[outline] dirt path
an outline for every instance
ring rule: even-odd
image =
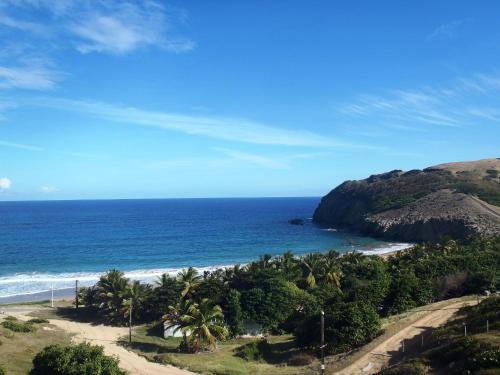
[[[147,361],[146,359],[118,345],[117,341],[128,334],[128,329],[126,328],[103,326],[95,326],[85,323],[81,323],[55,319],[55,320],[50,319],[50,323],[68,332],[75,334],[73,340],[76,342],[88,342],[95,345],[99,345],[103,346],[106,354],[117,356],[120,360],[120,367],[134,375],[193,375],[193,373],[188,371],[179,369],[172,366],[163,365]]]
[[[464,302],[463,301],[451,304],[433,311],[400,330],[397,333],[381,343],[369,352],[347,367],[338,371],[334,371],[335,375],[356,375],[360,374],[364,375],[375,374],[387,365],[393,353],[401,351],[401,344],[403,339],[409,339],[414,337],[431,328],[439,327],[452,318],[459,308],[469,305],[473,305],[478,302],[472,300]]]

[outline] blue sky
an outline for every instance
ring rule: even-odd
[[[389,170],[421,168],[443,162],[498,157],[500,132],[500,4],[495,1],[416,1],[234,1],[3,0],[0,4],[0,200],[193,197],[284,196],[322,195],[346,179],[354,179]]]

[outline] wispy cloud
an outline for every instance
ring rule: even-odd
[[[216,147],[212,149],[223,153],[231,158],[247,162],[261,166],[266,168],[277,169],[290,169],[289,165],[281,160],[251,153],[243,152],[236,150],[229,149]]]
[[[42,90],[52,89],[56,86],[56,82],[60,79],[61,74],[42,65],[32,65],[30,66],[18,67],[0,66],[0,88],[6,89],[11,88]]]
[[[10,1],[0,6],[0,25],[11,28],[40,35],[57,37],[61,48],[61,41],[65,39],[70,40],[70,44],[82,53],[101,52],[116,54],[124,54],[145,46],[154,46],[178,53],[192,50],[195,46],[194,42],[188,38],[175,35],[173,26],[177,23],[186,24],[186,12],[176,12],[174,8],[165,6],[162,2],[150,0],[133,0],[85,1],[73,1],[24,0],[19,1]],[[9,15],[8,12],[21,7],[25,13],[33,12],[43,15],[49,14],[44,23],[37,23]]]
[[[337,113],[351,120],[364,120],[397,130],[407,130],[416,131],[420,128],[433,125],[451,127],[460,127],[487,122],[497,122],[500,118],[500,112],[492,108],[491,104],[495,103],[500,89],[500,74],[477,74],[470,77],[458,77],[445,86],[431,86],[409,90],[392,90],[383,95],[362,95],[355,102],[342,105],[337,107]]]
[[[291,130],[259,123],[251,120],[238,118],[214,117],[189,115],[157,111],[151,111],[130,107],[119,106],[107,103],[100,102],[71,100],[59,98],[41,98],[25,102],[28,104],[84,114],[117,123],[156,127],[195,136],[202,136],[217,139],[247,143],[258,144],[313,147],[341,147],[356,148],[371,147],[341,141],[304,130]]]
[[[12,183],[10,179],[6,177],[2,177],[1,179],[0,177],[0,190],[9,190],[11,187]]]
[[[45,150],[43,148],[31,145],[23,144],[12,142],[0,140],[0,147],[7,147],[20,149],[32,151],[41,151]]]
[[[440,25],[429,34],[427,36],[427,40],[444,38],[447,39],[451,39],[457,36],[461,27],[468,23],[469,23],[473,20],[469,18],[456,20],[445,24]]]
[[[55,186],[49,185],[45,185],[47,186],[41,186],[40,189],[41,192],[47,194],[53,193],[59,191],[59,189]]]

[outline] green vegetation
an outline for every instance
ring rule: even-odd
[[[440,373],[444,371],[448,374],[497,374],[500,370],[500,297],[494,296],[482,301],[479,305],[461,309],[458,318],[450,322],[442,328],[434,332],[424,351],[418,357],[405,360],[399,364],[382,371],[380,375],[419,374],[427,374]],[[464,335],[464,325],[467,325],[467,336]],[[488,320],[488,332],[486,325]]]
[[[151,361],[175,366],[199,373],[210,375],[312,375],[318,373],[318,362],[313,355],[306,364],[296,365],[293,361],[299,351],[295,345],[293,335],[268,336],[266,343],[263,339],[247,338],[233,338],[219,343],[217,351],[201,352],[195,355],[179,351],[179,346],[183,338],[175,338],[163,339],[156,334],[155,327],[147,326],[141,326],[133,330],[133,341],[130,345],[126,340],[122,344]],[[242,351],[248,352],[249,345],[253,354],[248,354],[248,359],[242,358]]]
[[[103,347],[83,343],[78,345],[63,346],[61,345],[50,345],[37,354],[33,360],[33,368],[30,373],[32,375],[74,375],[78,374],[107,375],[125,375],[126,373],[118,368],[118,359],[104,355]]]
[[[15,332],[23,333],[32,332],[36,330],[36,327],[31,323],[25,322],[27,323],[8,320],[1,322],[1,324],[3,327],[12,331]]]
[[[323,254],[316,253],[298,257],[289,252],[277,257],[266,255],[244,267],[238,266],[199,274],[192,268],[185,270],[175,277],[163,275],[155,286],[128,281],[120,271],[113,270],[102,276],[95,287],[82,290],[82,301],[92,301],[86,311],[96,319],[106,320],[119,324],[127,324],[130,299],[133,305],[134,322],[158,322],[163,320],[174,329],[183,333],[184,338],[179,341],[179,349],[186,352],[213,350],[218,343],[243,333],[249,323],[264,333],[279,334],[287,333],[295,335],[297,347],[314,352],[318,349],[320,312],[325,311],[327,352],[338,353],[358,347],[370,341],[380,333],[382,318],[439,300],[500,289],[500,240],[482,239],[463,244],[452,241],[441,244],[422,244],[388,259],[354,253],[341,256],[334,251]]]
[[[26,375],[32,368],[32,361],[35,355],[45,347],[51,344],[61,344],[66,345],[70,343],[70,336],[66,333],[55,327],[47,325],[47,330],[39,329],[35,331],[18,333],[6,328],[0,324],[0,335],[3,345],[0,345],[0,365],[8,375]]]

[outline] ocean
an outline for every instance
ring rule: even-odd
[[[27,296],[52,289],[65,290],[73,287],[77,278],[80,285],[90,285],[96,282],[100,274],[112,268],[123,270],[128,277],[151,282],[163,272],[174,273],[185,267],[192,266],[203,269],[249,262],[266,253],[277,255],[289,250],[297,254],[334,249],[343,252],[358,250],[370,253],[380,253],[403,248],[406,244],[389,243],[341,231],[337,231],[314,224],[310,219],[321,198],[229,198],[225,199],[175,199],[0,202],[0,301],[12,301],[13,296]],[[293,218],[304,219],[304,225],[291,225],[288,221]]]

